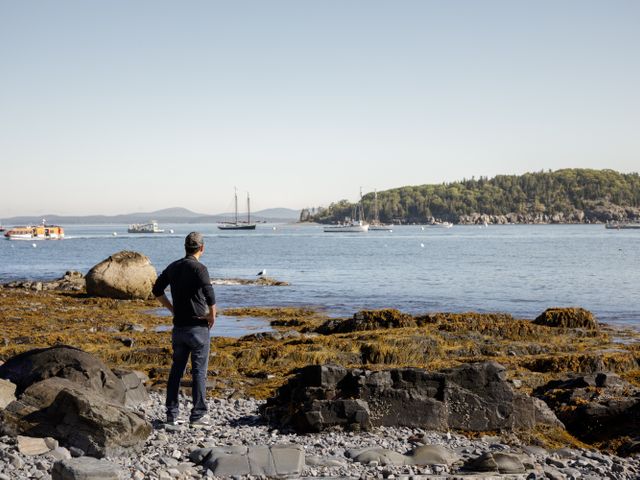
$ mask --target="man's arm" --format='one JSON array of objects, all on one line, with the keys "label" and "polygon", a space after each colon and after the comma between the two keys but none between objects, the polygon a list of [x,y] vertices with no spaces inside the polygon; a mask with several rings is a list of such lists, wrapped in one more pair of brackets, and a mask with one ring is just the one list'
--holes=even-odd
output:
[{"label": "man's arm", "polygon": [[207,317],[207,320],[209,329],[210,329],[214,326],[216,318],[217,311],[216,310],[216,305],[214,304],[209,306],[209,313]]},{"label": "man's arm", "polygon": [[162,293],[162,295],[156,297],[157,300],[166,308],[172,313],[170,314],[174,314],[174,311],[173,306],[171,302],[166,295],[166,294]]}]

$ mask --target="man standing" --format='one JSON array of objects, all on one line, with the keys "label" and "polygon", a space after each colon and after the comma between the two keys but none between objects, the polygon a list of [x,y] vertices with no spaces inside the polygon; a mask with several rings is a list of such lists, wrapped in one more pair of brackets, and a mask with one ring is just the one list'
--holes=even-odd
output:
[{"label": "man standing", "polygon": [[[203,234],[196,232],[190,232],[185,239],[185,257],[170,264],[158,277],[152,290],[154,295],[173,315],[172,346],[173,350],[172,365],[168,381],[166,400],[166,423],[175,425],[178,417],[179,409],[178,401],[180,382],[190,355],[191,357],[193,407],[190,416],[190,426],[195,427],[207,426],[206,381],[209,357],[210,331],[216,320],[216,310],[215,297],[207,267],[198,261],[204,251]],[[163,292],[169,285],[173,304]]]}]

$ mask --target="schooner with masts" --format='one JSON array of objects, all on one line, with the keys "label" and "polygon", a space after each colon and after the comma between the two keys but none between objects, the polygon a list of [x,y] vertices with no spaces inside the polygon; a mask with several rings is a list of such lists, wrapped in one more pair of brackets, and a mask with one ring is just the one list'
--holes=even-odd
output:
[{"label": "schooner with masts", "polygon": [[237,187],[234,193],[234,212],[235,214],[233,222],[221,222],[218,226],[219,229],[224,230],[256,230],[256,224],[251,222],[251,218],[250,199],[248,191],[247,194],[247,220],[239,220],[238,213],[238,202]]}]

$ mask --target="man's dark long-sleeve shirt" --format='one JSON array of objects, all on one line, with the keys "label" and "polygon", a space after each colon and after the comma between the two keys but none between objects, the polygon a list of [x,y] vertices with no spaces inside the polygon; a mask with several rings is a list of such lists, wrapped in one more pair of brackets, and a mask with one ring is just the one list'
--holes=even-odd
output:
[{"label": "man's dark long-sleeve shirt", "polygon": [[174,326],[184,326],[207,325],[207,320],[199,317],[205,317],[209,311],[209,306],[215,305],[215,297],[207,267],[201,263],[192,255],[187,256],[170,264],[160,275],[155,282],[152,292],[157,297],[161,296],[169,285],[170,286],[174,312],[173,322]]}]

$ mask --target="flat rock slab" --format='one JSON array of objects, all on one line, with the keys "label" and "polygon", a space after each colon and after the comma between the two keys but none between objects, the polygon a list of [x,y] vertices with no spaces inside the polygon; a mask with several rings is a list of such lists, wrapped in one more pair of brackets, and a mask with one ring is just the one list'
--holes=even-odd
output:
[{"label": "flat rock slab", "polygon": [[92,457],[81,457],[58,461],[54,465],[51,472],[52,480],[119,480],[123,473],[118,465],[112,463],[105,460],[99,460]]},{"label": "flat rock slab", "polygon": [[50,441],[54,439],[50,439],[48,443],[46,439],[26,436],[18,435],[17,439],[18,443],[18,451],[24,455],[32,456],[39,455],[50,452],[52,449],[52,445]]},{"label": "flat rock slab", "polygon": [[16,390],[16,385],[9,381],[4,379],[0,379],[0,409],[4,408],[10,403],[16,400],[15,394]]},{"label": "flat rock slab", "polygon": [[194,450],[190,455],[190,459],[196,463],[201,464],[216,476],[251,475],[286,478],[291,477],[296,478],[300,476],[305,464],[304,449],[300,445],[284,444],[269,446],[237,446],[206,448]]}]

